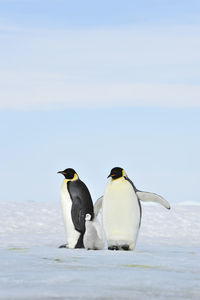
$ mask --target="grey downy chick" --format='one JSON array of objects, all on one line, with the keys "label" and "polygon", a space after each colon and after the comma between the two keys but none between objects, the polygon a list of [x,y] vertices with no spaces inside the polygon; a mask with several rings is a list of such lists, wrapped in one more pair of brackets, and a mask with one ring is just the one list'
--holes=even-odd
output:
[{"label": "grey downy chick", "polygon": [[86,214],[85,219],[85,233],[83,239],[84,247],[88,250],[100,250],[104,249],[105,245],[104,236],[101,226],[97,218],[95,216],[93,220],[91,220],[91,216],[90,214]]}]

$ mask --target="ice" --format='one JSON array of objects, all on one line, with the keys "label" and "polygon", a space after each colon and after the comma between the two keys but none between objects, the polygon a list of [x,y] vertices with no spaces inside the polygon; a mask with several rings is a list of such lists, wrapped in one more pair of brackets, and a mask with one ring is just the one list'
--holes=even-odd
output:
[{"label": "ice", "polygon": [[200,206],[194,205],[173,205],[170,211],[158,205],[143,205],[142,223],[135,251],[110,251],[106,250],[96,251],[81,249],[58,249],[57,247],[65,242],[64,228],[62,222],[59,203],[19,202],[0,202],[0,299],[4,300],[47,299],[157,299],[189,299],[200,300],[200,223],[199,219],[200,213]]}]

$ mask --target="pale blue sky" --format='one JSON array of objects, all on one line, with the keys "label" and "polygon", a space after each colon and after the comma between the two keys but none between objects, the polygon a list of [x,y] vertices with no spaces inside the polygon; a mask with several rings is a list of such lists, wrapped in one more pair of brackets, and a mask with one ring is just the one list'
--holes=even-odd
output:
[{"label": "pale blue sky", "polygon": [[200,201],[200,197],[197,193],[200,175],[200,26],[200,1],[52,1],[18,1],[0,0],[0,87],[1,147],[1,200],[16,200],[59,201],[59,190],[62,177],[55,173],[59,170],[72,166],[88,186],[94,199],[102,194],[110,169],[115,166],[123,167],[139,189],[160,193],[171,203],[187,201]]}]

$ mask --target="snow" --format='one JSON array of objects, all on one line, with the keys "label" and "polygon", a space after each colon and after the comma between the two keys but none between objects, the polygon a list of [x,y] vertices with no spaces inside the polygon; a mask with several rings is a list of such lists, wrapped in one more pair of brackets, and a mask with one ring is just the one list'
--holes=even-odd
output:
[{"label": "snow", "polygon": [[196,205],[173,205],[170,211],[158,205],[143,205],[142,223],[135,251],[110,251],[106,250],[94,251],[88,251],[84,249],[58,249],[57,247],[65,242],[64,227],[62,223],[61,214],[59,203],[17,202],[0,202],[0,299],[4,300],[47,299],[139,299],[188,299],[200,299],[200,207]]}]

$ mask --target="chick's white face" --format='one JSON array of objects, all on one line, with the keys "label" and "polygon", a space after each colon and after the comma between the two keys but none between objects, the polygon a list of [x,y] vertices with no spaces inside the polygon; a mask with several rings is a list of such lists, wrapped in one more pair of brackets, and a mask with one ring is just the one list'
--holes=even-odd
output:
[{"label": "chick's white face", "polygon": [[91,219],[91,215],[90,214],[86,214],[85,219],[86,221],[90,221]]}]

